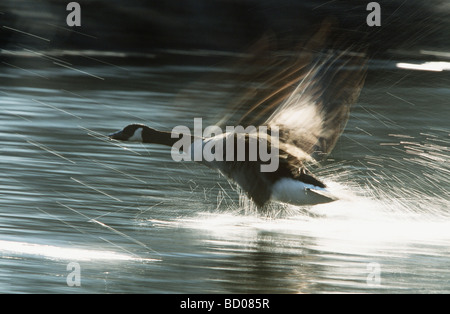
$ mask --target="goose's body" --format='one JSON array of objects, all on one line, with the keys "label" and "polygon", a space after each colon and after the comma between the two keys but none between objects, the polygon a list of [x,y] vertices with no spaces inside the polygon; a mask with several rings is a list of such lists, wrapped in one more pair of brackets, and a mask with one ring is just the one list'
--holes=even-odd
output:
[{"label": "goose's body", "polygon": [[[274,201],[298,205],[326,203],[335,200],[324,183],[313,176],[306,165],[327,155],[332,149],[343,130],[348,119],[350,106],[356,101],[363,84],[365,76],[365,58],[360,55],[343,52],[335,52],[321,57],[317,60],[315,54],[311,53],[323,39],[324,35],[322,29],[306,46],[301,55],[293,61],[285,62],[273,61],[263,57],[263,64],[267,64],[263,74],[257,77],[270,77],[260,83],[267,88],[245,91],[245,98],[238,98],[229,112],[219,125],[266,126],[270,129],[278,129],[279,133],[276,139],[278,143],[278,166],[275,171],[267,172],[261,171],[261,165],[267,165],[269,161],[264,161],[260,158],[252,159],[246,154],[244,160],[226,158],[226,152],[231,150],[229,138],[245,138],[246,153],[249,149],[249,140],[252,135],[233,132],[221,134],[208,138],[190,138],[191,145],[183,152],[195,159],[195,152],[209,144],[221,148],[222,160],[218,159],[211,160],[203,159],[199,162],[222,173],[226,177],[240,186],[260,209],[270,201]],[[145,125],[132,124],[120,131],[110,135],[111,139],[168,145],[173,146],[178,139],[172,137],[170,132],[157,131]],[[271,135],[258,140],[266,142],[268,148],[272,140]],[[249,101],[247,94],[260,95],[253,103]],[[247,77],[243,68],[242,80],[250,81],[251,77]],[[262,63],[259,57],[255,57],[254,64]],[[245,109],[245,115],[239,114],[241,109]],[[248,64],[252,64],[252,60],[245,60]],[[249,65],[249,69],[257,68]],[[270,60],[276,65],[270,65]]]},{"label": "goose's body", "polygon": [[[222,157],[217,160],[203,156],[198,162],[221,173],[226,177],[240,186],[260,209],[269,201],[274,201],[299,205],[311,205],[333,201],[335,197],[327,190],[325,184],[314,177],[302,164],[305,160],[301,160],[279,148],[277,169],[272,172],[261,172],[261,166],[269,163],[258,158],[254,160],[249,159],[250,144],[249,140],[250,134],[225,133],[209,138],[192,138],[187,150],[183,153],[189,156],[190,161],[198,159],[197,151],[203,152],[205,145],[209,145],[221,148],[220,153]],[[177,139],[169,138],[170,133],[157,131],[145,125],[133,124],[120,131],[110,135],[110,138],[125,141],[174,145]],[[236,154],[238,149],[237,144],[240,139],[245,141],[245,160],[239,161]],[[227,161],[226,152],[231,150],[235,153],[231,161]],[[266,139],[259,139],[260,142]],[[234,136],[234,140],[229,139]]]},{"label": "goose's body", "polygon": [[[250,149],[249,139],[250,135],[244,134],[227,133],[206,139],[197,139],[191,144],[189,153],[193,159],[195,149],[200,147],[200,141],[202,149],[207,144],[224,147],[221,161],[210,161],[202,160],[201,163],[211,168],[218,170],[226,177],[240,186],[255,203],[258,207],[262,207],[269,201],[275,201],[297,205],[317,204],[329,202],[335,199],[326,189],[325,184],[318,180],[302,165],[302,161],[278,147],[279,151],[277,156],[278,160],[278,165],[275,171],[271,172],[265,172],[261,171],[261,165],[267,165],[269,161],[264,162],[257,156],[256,160],[252,161],[249,155]],[[245,144],[245,154],[244,161],[239,161],[236,154],[238,137],[244,138]],[[226,161],[226,154],[231,148],[235,154],[232,161]],[[259,139],[259,143],[267,141],[264,139]],[[265,145],[270,148],[270,143]],[[229,139],[234,136],[234,140]],[[217,141],[222,145],[217,145]]]}]

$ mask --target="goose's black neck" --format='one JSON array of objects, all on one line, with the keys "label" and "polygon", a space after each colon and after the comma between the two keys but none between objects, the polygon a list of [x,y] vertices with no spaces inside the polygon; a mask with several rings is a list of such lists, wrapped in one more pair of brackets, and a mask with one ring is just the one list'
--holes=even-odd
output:
[{"label": "goose's black neck", "polygon": [[195,139],[196,138],[190,135],[183,134],[178,137],[172,137],[172,132],[165,131],[161,131],[149,128],[144,128],[142,135],[142,140],[144,143],[148,143],[157,144],[168,146],[172,146],[179,140],[181,136],[190,138],[189,139],[191,144]]}]

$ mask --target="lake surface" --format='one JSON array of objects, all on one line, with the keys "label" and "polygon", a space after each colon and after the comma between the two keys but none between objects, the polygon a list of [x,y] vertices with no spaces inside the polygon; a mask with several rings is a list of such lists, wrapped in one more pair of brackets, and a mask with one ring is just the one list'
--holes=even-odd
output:
[{"label": "lake surface", "polygon": [[400,69],[394,60],[372,62],[368,80],[344,133],[330,157],[315,173],[343,196],[341,200],[323,205],[299,207],[275,207],[269,216],[259,215],[237,190],[216,172],[194,163],[179,163],[172,160],[169,149],[155,145],[127,144],[110,141],[104,136],[134,121],[169,131],[176,125],[193,126],[193,118],[200,117],[212,124],[220,111],[223,94],[212,95],[195,82],[224,69],[197,65],[155,64],[144,59],[141,64],[120,62],[103,57],[70,59],[63,55],[48,59],[41,56],[14,58],[1,63],[0,112],[0,292],[36,293],[387,293],[450,293],[450,179],[449,156],[450,79],[448,71],[436,72]]}]

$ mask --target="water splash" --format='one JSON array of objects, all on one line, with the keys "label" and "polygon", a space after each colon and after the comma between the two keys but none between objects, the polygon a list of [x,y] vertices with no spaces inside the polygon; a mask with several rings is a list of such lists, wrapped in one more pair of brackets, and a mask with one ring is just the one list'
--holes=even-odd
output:
[{"label": "water splash", "polygon": [[[245,245],[257,241],[259,234],[269,232],[273,234],[315,238],[315,249],[336,253],[362,255],[377,259],[387,251],[393,253],[414,251],[416,246],[421,245],[442,246],[446,247],[450,244],[449,183],[448,153],[447,138],[442,132],[428,132],[420,138],[409,137],[406,141],[404,136],[392,135],[392,154],[374,156],[370,154],[360,161],[361,167],[355,167],[354,162],[331,162],[318,169],[317,175],[324,179],[330,190],[339,197],[339,201],[313,206],[272,205],[268,213],[258,213],[254,205],[240,192],[239,202],[228,202],[229,194],[219,191],[217,208],[211,212],[201,212],[193,216],[177,218],[177,226],[211,233],[216,237],[231,242],[241,242]],[[406,186],[403,181],[410,182]]]}]

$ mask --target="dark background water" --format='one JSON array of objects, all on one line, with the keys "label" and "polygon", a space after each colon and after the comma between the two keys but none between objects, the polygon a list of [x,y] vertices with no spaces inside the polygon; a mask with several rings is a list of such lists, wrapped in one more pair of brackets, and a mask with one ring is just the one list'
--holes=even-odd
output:
[{"label": "dark background water", "polygon": [[24,36],[8,29],[2,28],[1,47],[14,47],[15,44],[30,45],[37,49],[60,49],[120,51],[148,53],[158,49],[206,49],[224,51],[239,51],[264,34],[272,32],[282,44],[296,43],[308,36],[313,29],[327,17],[336,23],[336,34],[345,36],[347,40],[361,44],[370,45],[372,54],[379,54],[394,49],[408,50],[427,47],[438,49],[447,49],[449,44],[446,38],[450,29],[450,23],[448,19],[449,7],[447,1],[394,0],[377,2],[381,5],[381,27],[369,27],[366,23],[368,1],[288,1],[264,0],[260,1],[248,0],[235,1],[229,0],[215,0],[211,1],[199,0],[150,2],[140,1],[81,1],[81,27],[70,28],[66,23],[66,18],[69,13],[66,9],[67,1],[47,1],[5,0],[0,6],[2,26],[12,27],[50,40],[38,42],[36,38]]},{"label": "dark background water", "polygon": [[[135,1],[81,1],[81,28],[67,27],[65,1],[16,1],[0,3],[0,258],[0,292],[220,293],[376,292],[441,293],[450,290],[449,157],[449,4],[445,1],[379,1],[382,9],[382,27],[371,28],[366,25],[366,1],[164,1],[159,3]],[[213,122],[229,96],[215,78],[229,70],[223,66],[264,34],[273,34],[280,48],[289,51],[293,44],[309,35],[325,17],[335,20],[334,34],[357,46],[366,46],[371,57],[367,81],[345,131],[330,158],[317,173],[345,196],[341,201],[314,207],[289,207],[271,217],[258,216],[230,184],[216,173],[197,164],[174,163],[165,147],[134,144],[118,145],[103,136],[131,122],[141,122],[169,131],[174,125],[192,125],[195,116]],[[397,67],[399,62],[419,65],[438,61],[446,71],[409,70]],[[70,263],[78,263],[81,270],[81,287],[67,285]]]}]

